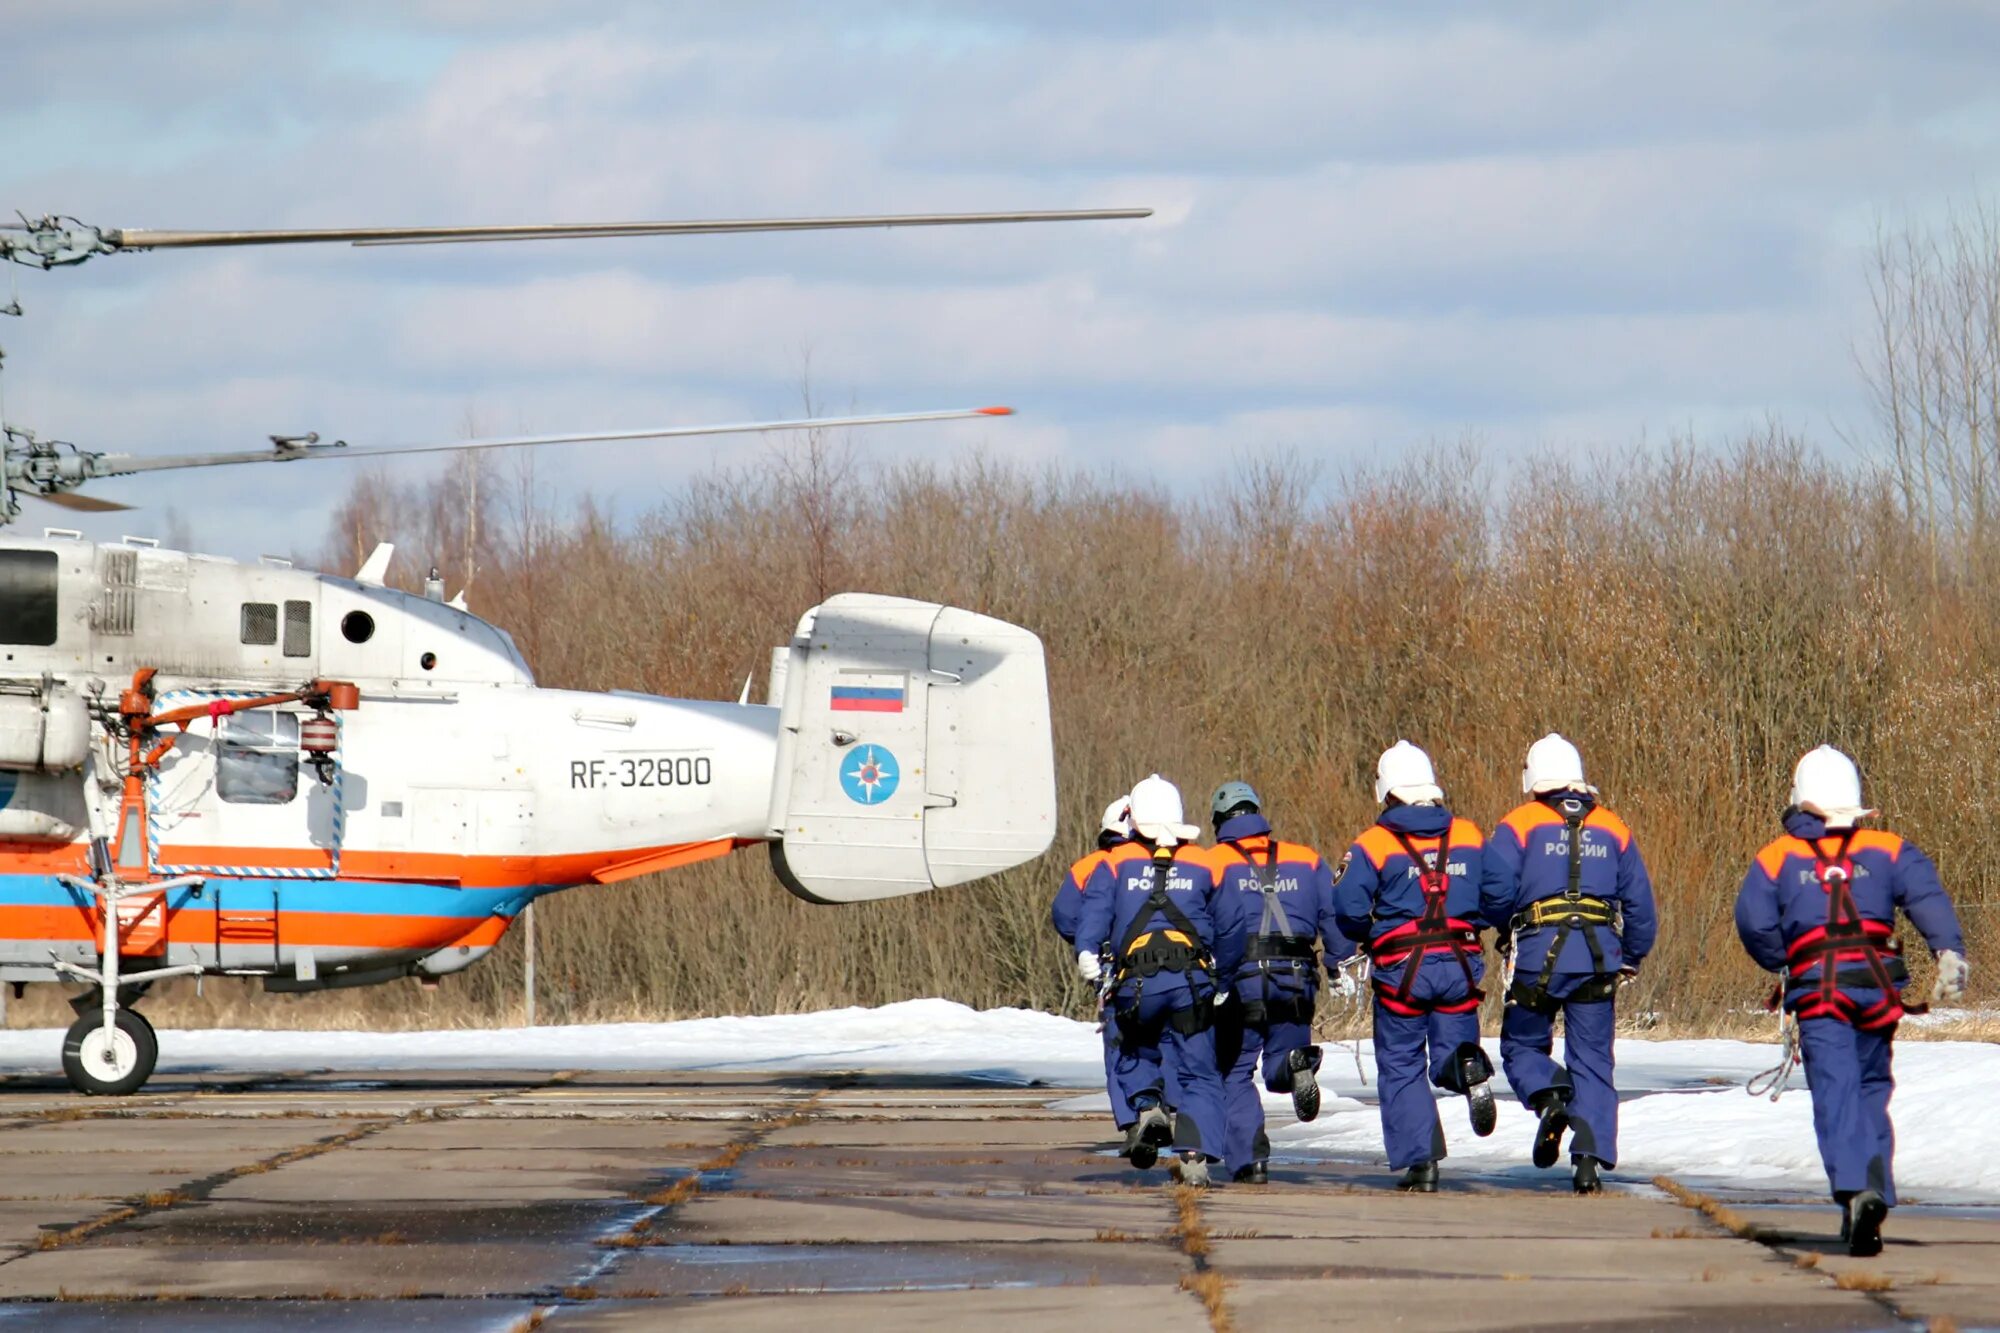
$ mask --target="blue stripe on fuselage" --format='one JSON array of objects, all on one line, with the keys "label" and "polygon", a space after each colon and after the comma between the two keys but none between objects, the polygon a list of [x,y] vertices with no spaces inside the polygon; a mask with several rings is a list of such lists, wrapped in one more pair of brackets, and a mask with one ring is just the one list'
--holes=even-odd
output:
[{"label": "blue stripe on fuselage", "polygon": [[[275,892],[280,912],[457,917],[476,921],[496,914],[513,917],[528,900],[551,889],[465,888],[416,883],[344,880],[306,880],[210,877],[206,891],[198,898],[193,887],[173,891],[168,905],[174,910],[213,902],[219,893],[226,901],[231,894]],[[82,897],[49,875],[0,875],[0,906],[78,906]]]}]

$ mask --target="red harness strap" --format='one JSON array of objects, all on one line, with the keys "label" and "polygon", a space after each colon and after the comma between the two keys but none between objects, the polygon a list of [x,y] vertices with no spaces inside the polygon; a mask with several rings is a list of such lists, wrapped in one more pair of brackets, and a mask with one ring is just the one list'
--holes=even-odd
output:
[{"label": "red harness strap", "polygon": [[[1403,1016],[1417,1016],[1428,1012],[1461,1013],[1477,1010],[1484,997],[1469,961],[1479,948],[1477,929],[1466,921],[1448,916],[1450,831],[1446,830],[1429,854],[1420,851],[1406,834],[1390,830],[1418,872],[1423,899],[1422,916],[1387,931],[1369,944],[1377,997],[1388,1011]],[[1412,999],[1413,988],[1423,957],[1436,952],[1451,953],[1463,970],[1469,993],[1464,1000],[1447,1004]],[[1383,970],[1402,963],[1402,974],[1394,986],[1385,983]]]},{"label": "red harness strap", "polygon": [[[1816,878],[1827,897],[1826,924],[1803,933],[1787,947],[1787,970],[1795,985],[1803,973],[1816,966],[1820,973],[1810,989],[1793,1002],[1792,1009],[1800,1018],[1832,1017],[1866,1032],[1892,1027],[1905,1015],[1925,1013],[1929,1006],[1903,1003],[1889,961],[1901,962],[1892,924],[1861,917],[1851,888],[1855,867],[1848,853],[1854,830],[1843,831],[1831,856],[1817,839],[1808,843],[1814,857]],[[1871,1005],[1862,1005],[1840,988],[1842,964],[1859,965],[1881,998]]]}]

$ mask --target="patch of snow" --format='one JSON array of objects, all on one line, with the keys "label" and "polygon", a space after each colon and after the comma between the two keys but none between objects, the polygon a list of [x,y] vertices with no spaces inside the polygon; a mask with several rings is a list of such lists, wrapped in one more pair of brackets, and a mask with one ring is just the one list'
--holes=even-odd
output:
[{"label": "patch of snow", "polygon": [[[1101,1038],[1091,1025],[1032,1010],[981,1010],[933,999],[807,1014],[719,1018],[662,1023],[396,1033],[164,1030],[159,1072],[173,1074],[314,1071],[345,1073],[426,1069],[737,1070],[747,1072],[857,1072],[944,1075],[1090,1091],[1056,1103],[1083,1112],[1104,1110]],[[1743,1080],[1776,1064],[1776,1045],[1722,1040],[1653,1041],[1622,1038],[1617,1047],[1621,1107],[1619,1176],[1628,1179],[1667,1173],[1694,1184],[1754,1186],[1819,1195],[1826,1189],[1811,1125],[1811,1099],[1800,1073],[1778,1104],[1746,1095]],[[2000,1045],[1944,1041],[1904,1043],[1896,1054],[1897,1180],[1905,1196],[2000,1203],[2000,1118],[1984,1113],[2000,1080]],[[1365,1040],[1358,1045],[1367,1083],[1358,1076],[1353,1046],[1327,1045],[1321,1081],[1326,1094],[1318,1120],[1294,1123],[1286,1097],[1266,1097],[1273,1148],[1278,1156],[1383,1162],[1372,1053]],[[1526,1159],[1535,1117],[1507,1094],[1503,1077],[1498,1129],[1483,1141],[1470,1134],[1460,1101],[1446,1097],[1440,1104],[1454,1168],[1535,1176]],[[47,1073],[56,1067],[61,1033],[50,1029],[0,1031],[0,1073]]]}]

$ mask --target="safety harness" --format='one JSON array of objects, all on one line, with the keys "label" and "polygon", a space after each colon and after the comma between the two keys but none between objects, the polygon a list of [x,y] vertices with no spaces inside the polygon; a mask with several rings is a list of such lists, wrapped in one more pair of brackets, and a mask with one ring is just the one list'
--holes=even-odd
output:
[{"label": "safety harness", "polygon": [[[1277,888],[1278,839],[1267,835],[1264,861],[1260,866],[1253,851],[1234,839],[1225,844],[1243,858],[1257,880],[1263,912],[1257,930],[1245,942],[1244,962],[1254,964],[1263,982],[1263,999],[1242,1002],[1243,1020],[1253,1024],[1272,1022],[1310,1022],[1314,1006],[1314,986],[1317,961],[1312,937],[1299,938],[1293,932]],[[1282,986],[1277,979],[1282,976],[1288,979]]]},{"label": "safety harness", "polygon": [[[1460,1013],[1476,1010],[1484,997],[1471,962],[1480,952],[1477,928],[1467,921],[1447,916],[1446,905],[1449,889],[1450,828],[1436,838],[1437,847],[1430,853],[1420,852],[1410,838],[1399,830],[1390,830],[1416,870],[1423,899],[1422,916],[1399,925],[1373,940],[1369,946],[1377,998],[1390,1012],[1407,1017],[1433,1012]],[[1423,956],[1441,952],[1453,955],[1463,971],[1469,995],[1463,1000],[1446,1004],[1413,998],[1413,989]],[[1398,981],[1387,980],[1386,969],[1405,963]]]},{"label": "safety harness", "polygon": [[[1827,898],[1826,924],[1803,933],[1788,946],[1786,964],[1787,984],[1810,987],[1795,998],[1787,994],[1787,1006],[1800,1018],[1833,1017],[1865,1032],[1894,1027],[1904,1015],[1926,1013],[1928,1004],[1905,1004],[1897,987],[1909,979],[1891,924],[1861,917],[1851,888],[1855,870],[1848,850],[1856,830],[1842,830],[1831,856],[1823,848],[1824,839],[1806,841],[1815,861],[1815,875]],[[1864,1007],[1842,989],[1843,985],[1880,991],[1881,999]],[[1800,983],[1801,975],[1817,966],[1818,978]]]},{"label": "safety harness", "polygon": [[[1610,999],[1617,989],[1618,974],[1607,967],[1605,950],[1597,932],[1607,928],[1615,933],[1623,929],[1617,903],[1581,893],[1581,880],[1584,826],[1590,810],[1585,802],[1572,796],[1561,800],[1558,810],[1566,829],[1568,859],[1566,888],[1560,897],[1541,899],[1515,915],[1509,924],[1509,934],[1518,940],[1522,935],[1553,926],[1556,931],[1538,975],[1533,981],[1515,979],[1508,990],[1508,1002],[1542,1015],[1551,1015],[1566,1002],[1589,1003]],[[1550,995],[1549,986],[1562,953],[1572,933],[1581,932],[1592,960],[1592,976],[1560,1001]]]},{"label": "safety harness", "polygon": [[[1119,1007],[1121,1027],[1129,1023],[1128,1015],[1137,1009],[1146,981],[1163,972],[1186,974],[1200,971],[1212,974],[1213,964],[1198,928],[1170,896],[1167,888],[1176,853],[1172,846],[1158,846],[1152,851],[1150,891],[1117,947],[1117,973],[1114,988],[1136,977],[1129,1001]],[[1175,1011],[1169,1021],[1178,1031],[1191,1035],[1209,1028],[1213,1022],[1213,991],[1188,1008]],[[1156,915],[1166,918],[1167,929],[1156,929],[1151,926]]]}]

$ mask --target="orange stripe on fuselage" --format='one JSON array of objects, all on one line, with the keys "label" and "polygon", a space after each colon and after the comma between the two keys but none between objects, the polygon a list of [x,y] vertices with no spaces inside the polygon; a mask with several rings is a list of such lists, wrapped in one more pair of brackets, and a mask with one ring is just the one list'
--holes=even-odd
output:
[{"label": "orange stripe on fuselage", "polygon": [[[285,945],[371,949],[388,951],[429,950],[455,945],[482,947],[498,942],[513,918],[279,911],[277,943]],[[52,906],[0,906],[0,939],[92,942],[101,939],[101,928],[95,908]],[[214,946],[217,942],[217,911],[209,907],[175,910],[167,913],[166,942],[170,944]],[[232,919],[249,915],[232,909]]]},{"label": "orange stripe on fuselage", "polygon": [[[751,844],[748,840],[722,839],[691,843],[539,856],[488,856],[382,850],[343,850],[339,878],[346,879],[452,884],[470,888],[558,887],[612,882],[663,869],[719,857]],[[246,848],[170,844],[160,847],[159,864],[228,866],[252,869],[329,869],[328,853],[318,848]],[[56,867],[17,863],[10,857],[11,845],[0,845],[0,870],[9,873],[56,873]],[[81,845],[59,869],[74,874],[82,862]]]}]

